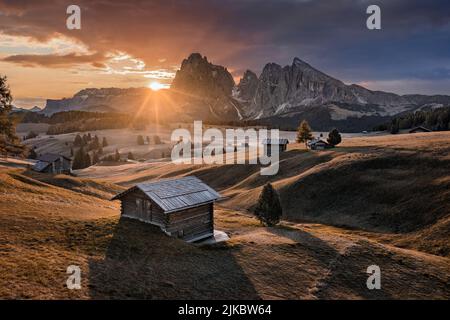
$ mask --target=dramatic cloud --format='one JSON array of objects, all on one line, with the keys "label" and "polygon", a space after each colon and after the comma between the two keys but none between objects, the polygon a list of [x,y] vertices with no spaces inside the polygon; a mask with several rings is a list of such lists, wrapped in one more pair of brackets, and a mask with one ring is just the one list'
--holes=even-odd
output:
[{"label": "dramatic cloud", "polygon": [[60,55],[54,55],[50,54],[46,55],[14,55],[3,58],[2,61],[15,63],[27,67],[36,67],[40,66],[45,67],[52,67],[61,68],[84,64],[89,64],[96,68],[106,68],[104,57],[99,54],[84,55],[80,55],[73,53],[72,54]]},{"label": "dramatic cloud", "polygon": [[[161,71],[168,74],[168,82],[175,67],[191,52],[200,52],[216,63],[224,65],[238,78],[247,67],[259,73],[266,62],[288,64],[297,56],[324,71],[347,82],[368,83],[370,87],[376,89],[378,84],[397,83],[405,79],[405,86],[425,80],[427,84],[419,93],[438,93],[430,83],[435,83],[438,89],[449,79],[450,53],[450,2],[443,0],[430,1],[416,0],[380,0],[376,2],[382,9],[382,30],[371,31],[366,28],[366,8],[373,2],[364,0],[220,0],[109,1],[103,0],[78,0],[82,15],[82,30],[68,30],[65,25],[67,7],[72,1],[60,0],[22,1],[14,0],[0,0],[0,30],[4,35],[26,37],[42,44],[60,38],[70,39],[86,48],[87,52],[81,52],[78,48],[62,53],[57,50],[39,57],[36,53],[22,52],[5,55],[4,61],[25,65],[61,68],[83,64],[105,68],[115,76],[146,75]],[[129,58],[123,69],[110,58],[121,54]],[[409,87],[402,87],[401,92],[408,91]],[[417,89],[416,85],[410,87],[411,91]]]}]

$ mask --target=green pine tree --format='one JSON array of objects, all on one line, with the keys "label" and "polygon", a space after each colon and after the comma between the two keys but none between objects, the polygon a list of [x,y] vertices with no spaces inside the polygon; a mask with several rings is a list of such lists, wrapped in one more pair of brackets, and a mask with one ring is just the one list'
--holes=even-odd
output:
[{"label": "green pine tree", "polygon": [[114,161],[120,161],[121,157],[119,152],[117,149],[115,150]]},{"label": "green pine tree", "polygon": [[98,163],[99,162],[100,162],[99,156],[97,152],[94,152],[92,161],[92,165],[93,163],[94,165]]},{"label": "green pine tree", "polygon": [[12,110],[12,105],[11,105],[13,98],[9,87],[7,83],[7,78],[0,76],[0,152],[6,156],[8,155],[8,153],[18,156],[22,156],[27,149],[21,144],[19,139],[16,134],[15,124],[13,120],[11,119],[10,114]]},{"label": "green pine tree", "polygon": [[142,135],[138,135],[137,138],[137,144],[139,145],[143,145],[145,144],[144,139]]},{"label": "green pine tree", "polygon": [[304,142],[306,147],[308,141],[313,139],[312,132],[312,131],[307,121],[305,120],[303,120],[298,128],[297,136],[296,140],[298,143],[302,143]]},{"label": "green pine tree", "polygon": [[77,134],[74,140],[74,146],[79,147],[83,146],[83,140],[79,134]]},{"label": "green pine tree", "polygon": [[329,134],[328,137],[327,142],[332,145],[335,146],[341,143],[342,139],[340,134],[338,130],[337,129],[333,129]]},{"label": "green pine tree", "polygon": [[85,168],[90,167],[92,164],[91,158],[89,153],[87,152],[85,152],[83,156],[84,169]]},{"label": "green pine tree", "polygon": [[395,119],[393,119],[391,123],[390,132],[391,134],[395,134],[399,133],[399,121],[396,117]]},{"label": "green pine tree", "polygon": [[254,212],[262,224],[266,226],[272,226],[278,224],[282,215],[282,207],[280,202],[279,195],[270,183],[267,183],[264,187],[260,196]]},{"label": "green pine tree", "polygon": [[72,165],[72,167],[74,170],[83,169],[85,164],[84,161],[84,151],[83,147],[80,147],[75,154]]}]

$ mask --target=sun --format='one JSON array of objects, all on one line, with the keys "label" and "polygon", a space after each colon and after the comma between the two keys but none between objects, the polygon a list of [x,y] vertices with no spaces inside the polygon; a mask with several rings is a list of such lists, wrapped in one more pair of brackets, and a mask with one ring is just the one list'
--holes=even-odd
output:
[{"label": "sun", "polygon": [[148,85],[149,88],[154,91],[158,91],[165,88],[165,85],[160,83],[161,82],[154,81],[152,82]]}]

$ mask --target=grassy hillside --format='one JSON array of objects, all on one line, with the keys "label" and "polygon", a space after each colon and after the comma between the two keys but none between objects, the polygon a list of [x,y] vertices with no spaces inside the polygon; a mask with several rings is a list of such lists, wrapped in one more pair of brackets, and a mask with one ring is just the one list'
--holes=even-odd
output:
[{"label": "grassy hillside", "polygon": [[[338,229],[309,225],[284,224],[274,228],[262,228],[254,218],[243,213],[221,207],[216,210],[216,227],[227,232],[233,238],[225,244],[197,246],[167,237],[157,228],[127,219],[119,219],[117,203],[106,201],[106,197],[122,188],[113,185],[65,176],[48,177],[29,173],[20,169],[4,169],[0,170],[0,265],[2,270],[0,278],[0,298],[48,299],[133,298],[175,299],[188,298],[227,299],[262,298],[266,299],[369,298],[449,298],[450,294],[447,285],[450,273],[448,259],[378,244],[366,237],[343,233]],[[367,266],[376,263],[383,267],[383,291],[369,291],[365,286]],[[79,265],[82,270],[82,290],[68,290],[65,285],[67,277],[66,268],[70,265]]]},{"label": "grassy hillside", "polygon": [[92,167],[81,172],[80,176],[93,177],[127,186],[146,180],[176,176],[196,175],[229,197],[224,206],[241,210],[252,210],[264,184],[272,182],[281,195],[285,219],[298,222],[314,222],[366,231],[383,240],[403,247],[412,248],[443,256],[450,256],[450,225],[450,132],[396,135],[376,137],[348,138],[338,148],[321,152],[306,151],[302,145],[291,144],[288,151],[281,156],[279,173],[275,176],[261,176],[257,165],[219,165],[213,166],[191,165],[174,165],[167,162],[118,165],[112,174],[110,168]]},{"label": "grassy hillside", "polygon": [[[132,164],[110,167],[93,167],[78,172],[78,177],[44,175],[0,163],[0,298],[82,298],[133,298],[174,299],[193,298],[216,299],[331,299],[450,298],[449,224],[449,156],[450,136],[431,134],[425,135],[348,139],[339,149],[323,152],[308,152],[295,144],[282,156],[280,174],[273,177],[261,177],[257,166],[175,166],[167,162]],[[196,174],[229,198],[215,207],[215,227],[231,235],[231,241],[215,245],[192,245],[166,236],[157,228],[127,219],[119,219],[119,204],[107,200],[115,193],[141,180]],[[254,205],[262,186],[268,181],[272,181],[282,196],[286,221],[274,228],[261,227],[248,210]],[[367,266],[378,264],[382,271],[382,291],[371,291],[366,288]],[[82,290],[68,290],[65,285],[67,279],[66,268],[70,265],[79,265],[82,271]]]}]

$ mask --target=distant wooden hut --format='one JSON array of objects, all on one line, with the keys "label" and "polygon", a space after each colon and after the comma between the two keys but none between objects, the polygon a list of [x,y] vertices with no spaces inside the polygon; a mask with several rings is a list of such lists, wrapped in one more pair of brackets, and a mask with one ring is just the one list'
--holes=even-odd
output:
[{"label": "distant wooden hut", "polygon": [[278,139],[264,139],[262,143],[264,146],[264,154],[270,157],[271,155],[272,145],[275,145],[277,149],[278,147],[279,153],[281,153],[287,150],[287,146],[289,143],[288,139],[282,138]]},{"label": "distant wooden hut", "polygon": [[409,133],[420,133],[427,132],[431,132],[433,131],[422,126],[417,126],[419,127],[416,127],[410,130]]},{"label": "distant wooden hut", "polygon": [[139,220],[143,222],[159,226],[163,232],[171,236],[190,242],[213,236],[214,232],[214,202],[221,197],[217,192],[197,178],[192,176],[182,178],[162,180],[154,182],[150,182],[140,183],[133,187],[113,197],[112,200],[121,200],[121,216]]},{"label": "distant wooden hut", "polygon": [[33,167],[34,171],[45,173],[60,174],[62,173],[69,174],[71,173],[71,168],[72,164],[71,159],[62,155],[49,153],[39,156],[37,159],[37,161]]},{"label": "distant wooden hut", "polygon": [[333,146],[327,142],[321,139],[312,139],[314,140],[308,141],[307,146],[312,150],[322,150],[326,149],[334,147]]}]

